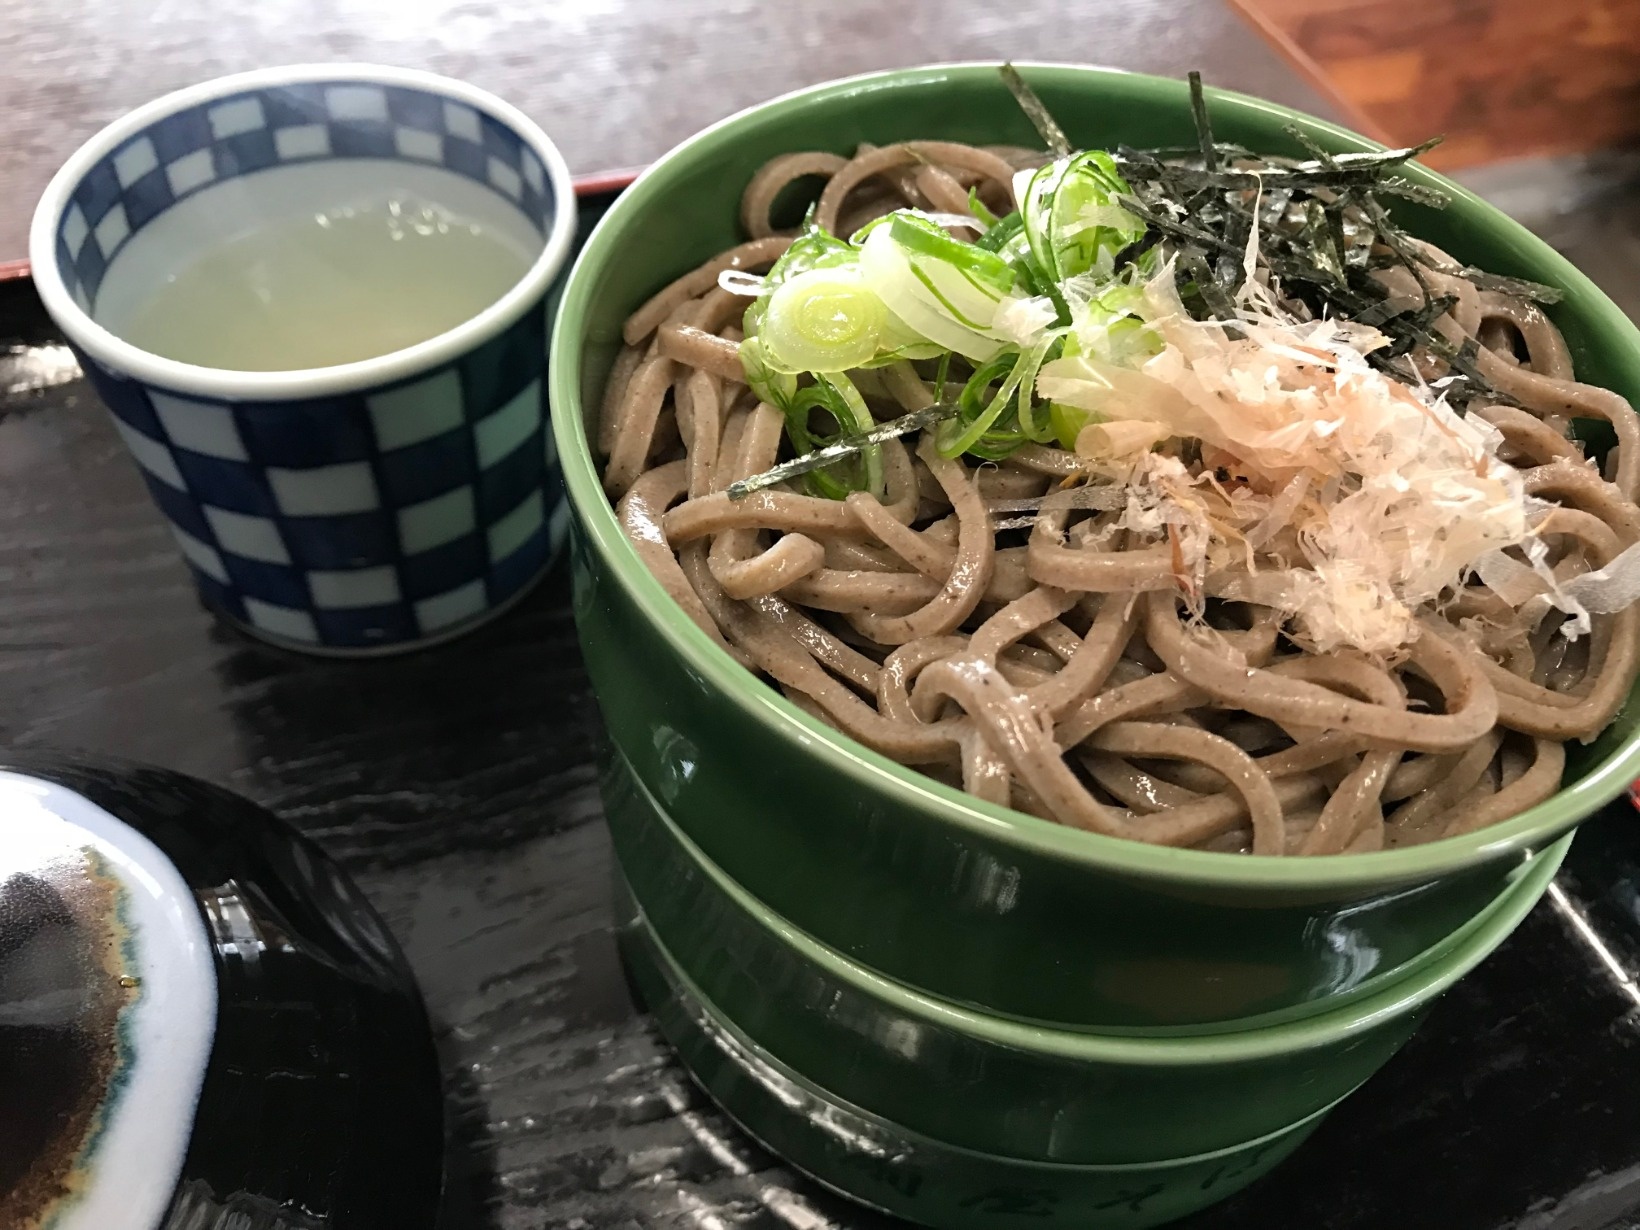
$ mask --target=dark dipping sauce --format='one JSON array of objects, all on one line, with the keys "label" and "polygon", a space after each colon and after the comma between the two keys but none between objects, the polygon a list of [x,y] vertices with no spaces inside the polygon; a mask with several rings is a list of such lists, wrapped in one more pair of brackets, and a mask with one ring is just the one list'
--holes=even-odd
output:
[{"label": "dark dipping sauce", "polygon": [[122,957],[124,929],[119,916],[119,886],[92,851],[63,849],[35,868],[0,880],[0,1225],[10,1230],[33,1230],[48,1223],[61,1205],[75,1194],[110,1095],[124,1068],[119,1014],[138,994],[135,980],[127,976]]}]

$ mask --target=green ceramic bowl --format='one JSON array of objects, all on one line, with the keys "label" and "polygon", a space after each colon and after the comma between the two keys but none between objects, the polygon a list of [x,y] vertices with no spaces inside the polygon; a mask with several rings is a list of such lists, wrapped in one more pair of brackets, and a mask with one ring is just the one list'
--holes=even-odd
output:
[{"label": "green ceramic bowl", "polygon": [[[1621,790],[1640,768],[1636,705],[1590,748],[1575,748],[1565,788],[1551,800],[1482,832],[1413,849],[1321,859],[1259,859],[1152,847],[1071,830],[978,801],[888,761],[814,720],[743,670],[694,627],[643,568],[602,494],[584,423],[597,404],[625,315],[665,281],[737,241],[737,199],[754,168],[778,152],[920,137],[1027,143],[1036,139],[989,65],[965,65],[877,74],[809,89],[729,118],[670,152],[617,201],[590,239],[568,281],[550,352],[554,435],[575,515],[575,604],[582,645],[612,739],[682,831],[749,892],[795,925],[865,966],[953,1001],[1025,1020],[1109,1031],[1255,1026],[1300,1016],[1386,985],[1493,902],[1524,852],[1540,849]],[[1409,177],[1445,188],[1454,198],[1446,211],[1404,208],[1407,223],[1467,262],[1564,287],[1567,299],[1554,310],[1584,377],[1640,398],[1640,334],[1587,279],[1535,237],[1464,190],[1414,165]],[[1177,145],[1192,134],[1183,83],[1084,67],[1027,67],[1027,75],[1078,144]],[[1213,125],[1222,137],[1275,153],[1302,152],[1283,127],[1295,123],[1332,150],[1375,148],[1362,137],[1262,101],[1210,91]]]},{"label": "green ceramic bowl", "polygon": [[1072,1165],[985,1154],[936,1141],[843,1102],[811,1083],[749,1040],[696,990],[655,938],[647,922],[629,899],[617,939],[638,992],[697,1083],[750,1135],[792,1165],[836,1191],[861,1203],[942,1230],[991,1230],[1010,1224],[1068,1230],[1135,1230],[1173,1220],[1230,1195],[1274,1168],[1313,1132],[1330,1107],[1267,1137],[1195,1157],[1126,1165]]},{"label": "green ceramic bowl", "polygon": [[618,862],[653,937],[696,995],[740,1035],[832,1098],[947,1147],[1035,1163],[1083,1166],[1135,1165],[1231,1149],[1284,1132],[1328,1107],[1370,1077],[1413,1032],[1428,1004],[1505,939],[1545,891],[1572,840],[1570,835],[1515,866],[1505,890],[1440,960],[1353,1004],[1282,1025],[1206,1036],[1118,1037],[1051,1029],[958,1007],[882,977],[840,954],[757,902],[673,825],[618,752],[607,762],[604,795]]}]

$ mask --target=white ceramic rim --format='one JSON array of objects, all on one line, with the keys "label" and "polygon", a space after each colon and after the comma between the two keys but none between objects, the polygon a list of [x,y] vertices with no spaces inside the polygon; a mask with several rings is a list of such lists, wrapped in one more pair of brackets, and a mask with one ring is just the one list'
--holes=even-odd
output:
[{"label": "white ceramic rim", "polygon": [[[509,327],[546,293],[568,256],[576,222],[575,195],[567,163],[550,138],[518,108],[470,84],[428,72],[373,64],[340,63],[277,67],[220,77],[166,95],[133,110],[102,129],[72,154],[48,184],[32,218],[28,245],[34,283],[50,316],[70,339],[100,364],[145,384],[184,394],[234,400],[285,400],[326,396],[395,383],[456,359]],[[90,169],[128,139],[167,116],[189,107],[248,90],[315,81],[364,82],[418,89],[467,104],[510,127],[543,162],[554,203],[554,221],[541,252],[524,276],[496,302],[456,327],[420,343],[376,358],[327,367],[270,372],[247,372],[199,366],[157,356],[119,338],[80,308],[68,291],[57,266],[55,237],[72,193]]]}]

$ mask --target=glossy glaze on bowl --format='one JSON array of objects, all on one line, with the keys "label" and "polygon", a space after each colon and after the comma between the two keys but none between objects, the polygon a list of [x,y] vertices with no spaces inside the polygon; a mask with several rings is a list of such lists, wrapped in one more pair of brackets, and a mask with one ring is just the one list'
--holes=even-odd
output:
[{"label": "glossy glaze on bowl", "polygon": [[[916,137],[1029,143],[1034,138],[989,65],[890,72],[814,88],[728,119],[664,157],[610,210],[571,275],[555,335],[551,370],[555,436],[576,516],[576,610],[582,643],[610,732],[642,782],[711,859],[784,918],[868,967],[953,1000],[1028,1020],[1099,1029],[1211,1026],[1313,1012],[1344,994],[1379,988],[1484,909],[1525,851],[1540,849],[1625,786],[1640,765],[1633,704],[1599,742],[1574,752],[1565,790],[1515,819],[1471,835],[1415,849],[1321,859],[1256,859],[1163,849],[1081,833],[983,803],[890,762],[809,717],[743,670],[693,626],[642,567],[603,497],[583,422],[597,402],[625,314],[671,277],[736,241],[737,196],[754,169],[774,153]],[[1455,199],[1445,212],[1406,208],[1408,225],[1468,262],[1562,286],[1568,296],[1554,311],[1584,377],[1640,398],[1640,334],[1591,283],[1534,236],[1464,191],[1415,166],[1409,176],[1448,188]],[[1082,67],[1034,67],[1027,73],[1078,144],[1180,144],[1192,133],[1183,83]],[[1282,127],[1295,122],[1333,150],[1373,148],[1346,131],[1240,95],[1210,94],[1218,135],[1274,153],[1302,152]]]},{"label": "glossy glaze on bowl", "polygon": [[602,788],[618,861],[649,926],[691,984],[757,1046],[839,1099],[931,1139],[986,1154],[1074,1165],[1133,1164],[1221,1150],[1283,1130],[1336,1102],[1372,1075],[1411,1035],[1431,1001],[1502,942],[1545,891],[1570,844],[1570,835],[1518,867],[1507,890],[1484,912],[1475,928],[1437,962],[1359,1002],[1288,1024],[1210,1036],[1149,1038],[1104,1036],[1032,1026],[956,1007],[874,974],[760,905],[683,835],[616,752],[606,766]]},{"label": "glossy glaze on bowl", "polygon": [[1137,1230],[1167,1222],[1233,1194],[1278,1165],[1319,1126],[1330,1107],[1270,1136],[1204,1155],[1129,1165],[1087,1166],[1040,1162],[975,1152],[928,1138],[850,1105],[796,1073],[749,1040],[705,998],[671,958],[623,884],[617,884],[619,943],[636,989],[698,1084],[751,1136],[820,1183],[868,1206],[941,1230],[991,1230],[1009,1223],[1068,1230]]}]

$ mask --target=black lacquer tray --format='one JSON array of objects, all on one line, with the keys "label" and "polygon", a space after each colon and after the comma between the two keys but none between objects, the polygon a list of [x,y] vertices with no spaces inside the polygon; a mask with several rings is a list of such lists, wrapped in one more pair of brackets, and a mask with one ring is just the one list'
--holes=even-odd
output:
[{"label": "black lacquer tray", "polygon": [[[292,821],[343,863],[381,912],[416,968],[438,1036],[451,1123],[443,1225],[453,1230],[588,1230],[877,1227],[891,1224],[811,1184],[750,1142],[691,1086],[631,997],[615,952],[609,846],[596,793],[597,712],[579,659],[562,568],[504,619],[448,647],[385,662],[347,663],[296,657],[245,640],[201,612],[174,546],[104,413],[72,365],[25,278],[0,283],[0,737],[8,746],[78,748],[167,765],[241,791]],[[1439,1004],[1420,1034],[1274,1174],[1226,1203],[1177,1225],[1192,1230],[1583,1230],[1640,1226],[1640,818],[1621,800],[1586,825],[1552,892],[1507,944]],[[1009,1223],[1029,1225],[1031,1192],[1012,1194]],[[582,196],[588,223],[608,202],[607,192]]]}]

